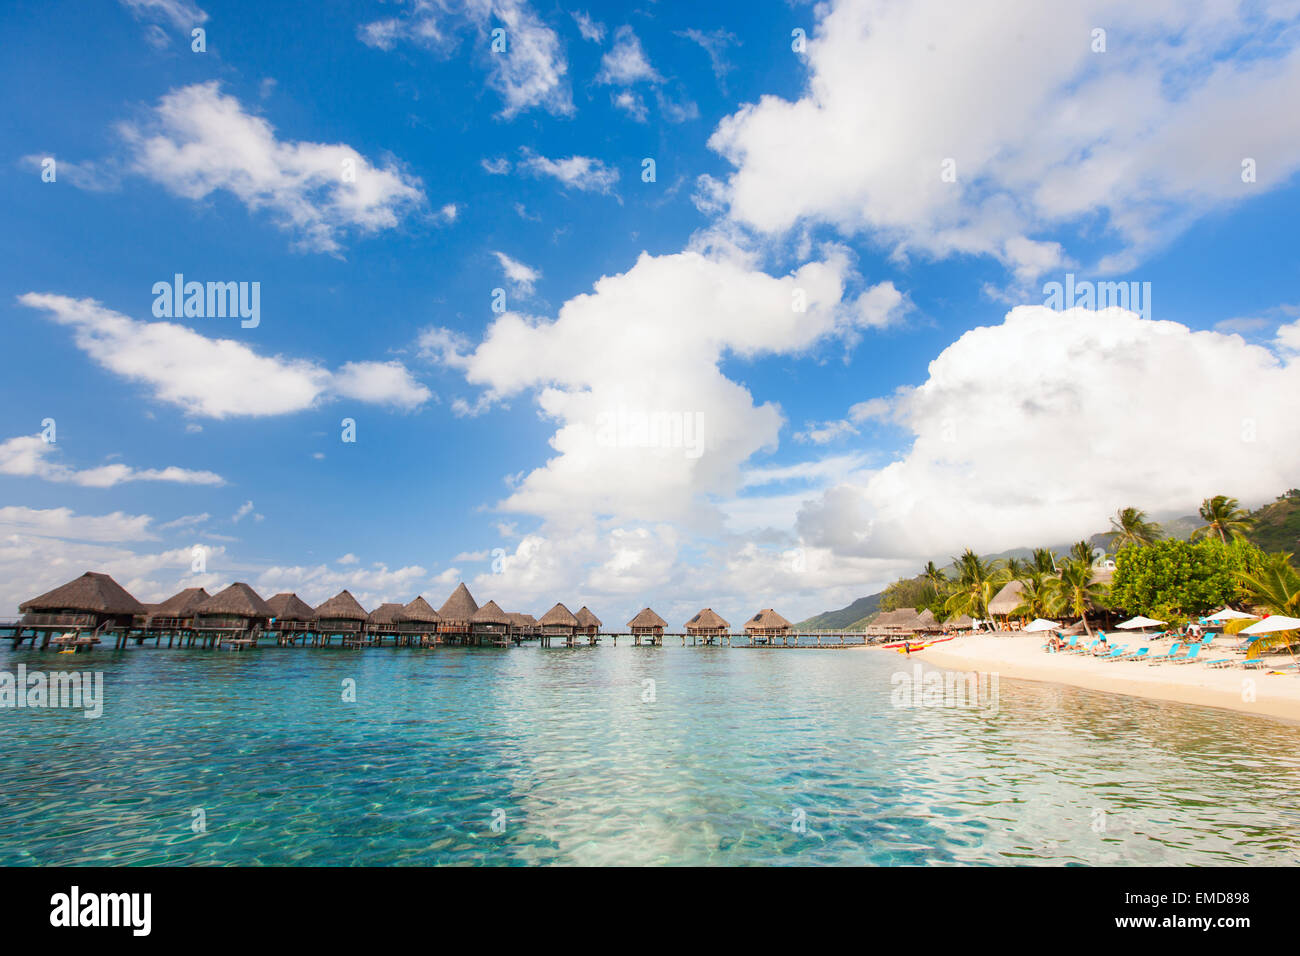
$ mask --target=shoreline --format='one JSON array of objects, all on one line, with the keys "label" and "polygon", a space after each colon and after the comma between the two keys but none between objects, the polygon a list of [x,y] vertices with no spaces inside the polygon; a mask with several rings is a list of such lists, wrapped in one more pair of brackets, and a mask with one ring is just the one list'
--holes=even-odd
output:
[{"label": "shoreline", "polygon": [[[1247,671],[1237,668],[1211,669],[1200,663],[1151,665],[1136,661],[1107,661],[1073,654],[1048,654],[1042,650],[1043,637],[1012,632],[995,635],[970,635],[916,653],[916,659],[946,670],[996,672],[1000,677],[1058,684],[1136,697],[1227,709],[1300,725],[1300,675],[1292,673],[1270,675],[1264,670]],[[1152,642],[1152,655],[1165,650],[1169,642]],[[1209,659],[1237,655],[1215,653]],[[1115,644],[1126,643],[1122,637],[1114,636]],[[1143,644],[1129,640],[1131,650]],[[1253,688],[1254,700],[1246,699]]]}]

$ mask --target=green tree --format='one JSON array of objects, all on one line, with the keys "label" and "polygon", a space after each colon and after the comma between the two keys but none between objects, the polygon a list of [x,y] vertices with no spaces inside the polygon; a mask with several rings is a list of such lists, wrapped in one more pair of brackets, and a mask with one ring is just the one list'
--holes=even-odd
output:
[{"label": "green tree", "polygon": [[1071,546],[1069,554],[1069,560],[1084,563],[1091,566],[1094,560],[1094,547],[1088,540],[1080,540]]},{"label": "green tree", "polygon": [[1087,616],[1088,609],[1093,606],[1102,606],[1106,603],[1107,587],[1096,579],[1091,561],[1072,558],[1061,565],[1059,577],[1050,581],[1051,603],[1057,613],[1078,615],[1084,624],[1086,633],[1091,637],[1091,631]]},{"label": "green tree", "polygon": [[1115,517],[1111,519],[1111,548],[1117,550],[1127,545],[1143,545],[1152,544],[1162,536],[1162,531],[1158,524],[1149,520],[1146,512],[1132,507],[1127,507],[1120,510]]},{"label": "green tree", "polygon": [[988,604],[1002,587],[1011,579],[1009,572],[995,561],[983,559],[969,548],[959,557],[953,559],[958,571],[958,580],[954,583],[953,590],[945,602],[945,612],[954,615],[968,614],[973,618],[988,619]]},{"label": "green tree", "polygon": [[1023,589],[1021,593],[1021,604],[1016,607],[1012,613],[1016,615],[1034,618],[1047,617],[1054,613],[1054,586],[1055,576],[1033,569],[1023,579]]},{"label": "green tree", "polygon": [[1245,597],[1246,590],[1240,579],[1240,573],[1253,573],[1263,566],[1263,556],[1259,549],[1243,539],[1224,542],[1216,538],[1204,538],[1194,542],[1165,538],[1150,545],[1125,547],[1116,554],[1116,569],[1110,590],[1112,604],[1130,614],[1145,614],[1168,620],[1170,615],[1198,616]]},{"label": "green tree", "polygon": [[935,588],[936,592],[940,592],[945,588],[948,583],[948,578],[944,571],[936,566],[933,561],[928,561],[923,571],[921,576]]},{"label": "green tree", "polygon": [[1046,548],[1037,548],[1033,550],[1032,563],[1035,570],[1047,574],[1055,574],[1057,570],[1056,560],[1055,556],[1051,550]]},{"label": "green tree", "polygon": [[[1246,593],[1246,601],[1273,614],[1300,618],[1300,575],[1290,562],[1293,555],[1286,553],[1275,553],[1266,556],[1260,568],[1252,572],[1239,572],[1238,577]],[[1285,631],[1261,635],[1252,643],[1248,651],[1248,657],[1257,657],[1267,651],[1291,646],[1297,639],[1297,631]]]},{"label": "green tree", "polygon": [[1240,509],[1238,499],[1222,495],[1217,495],[1203,501],[1199,511],[1200,517],[1207,523],[1193,532],[1192,538],[1196,539],[1217,534],[1221,542],[1226,543],[1229,537],[1243,536],[1253,524],[1247,511]]}]

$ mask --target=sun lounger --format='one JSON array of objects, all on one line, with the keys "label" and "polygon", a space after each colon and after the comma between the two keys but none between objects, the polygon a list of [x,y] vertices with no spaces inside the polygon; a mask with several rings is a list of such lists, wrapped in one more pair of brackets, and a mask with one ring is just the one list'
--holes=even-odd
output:
[{"label": "sun lounger", "polygon": [[1150,651],[1150,647],[1142,647],[1135,652],[1122,655],[1118,657],[1109,657],[1104,659],[1115,661],[1126,660],[1130,661],[1141,660],[1147,657]]},{"label": "sun lounger", "polygon": [[1105,660],[1110,660],[1117,659],[1125,653],[1127,647],[1119,646],[1107,653],[1096,655]]},{"label": "sun lounger", "polygon": [[1170,660],[1175,659],[1184,645],[1180,643],[1176,642],[1169,649],[1167,654],[1158,656],[1148,661],[1149,664],[1153,665]]},{"label": "sun lounger", "polygon": [[1083,645],[1078,645],[1070,649],[1075,653],[1084,654],[1091,653],[1097,646],[1100,643],[1099,639],[1095,639],[1088,643]]},{"label": "sun lounger", "polygon": [[1201,643],[1190,645],[1188,652],[1185,656],[1170,660],[1169,663],[1178,664],[1185,664],[1196,660],[1203,646]]}]

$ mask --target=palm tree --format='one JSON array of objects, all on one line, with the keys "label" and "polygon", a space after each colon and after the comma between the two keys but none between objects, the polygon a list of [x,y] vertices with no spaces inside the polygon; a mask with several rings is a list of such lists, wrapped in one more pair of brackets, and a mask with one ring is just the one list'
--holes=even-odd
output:
[{"label": "palm tree", "polygon": [[1046,574],[1054,574],[1057,569],[1055,556],[1051,550],[1046,548],[1037,548],[1033,550],[1032,562],[1033,566],[1036,571]]},{"label": "palm tree", "polygon": [[[1248,602],[1273,614],[1300,618],[1300,575],[1290,562],[1293,555],[1284,553],[1275,553],[1266,556],[1262,570],[1255,574],[1238,571],[1238,577],[1246,592]],[[1248,657],[1255,657],[1272,648],[1290,646],[1296,640],[1296,632],[1288,631],[1261,635],[1249,648]]]},{"label": "palm tree", "polygon": [[1023,580],[1024,585],[1021,594],[1021,603],[1011,613],[1024,617],[1037,618],[1050,616],[1053,606],[1054,576],[1032,569]]},{"label": "palm tree", "polygon": [[1127,507],[1118,511],[1116,517],[1111,519],[1112,532],[1111,545],[1116,550],[1128,545],[1142,546],[1152,544],[1162,536],[1162,530],[1158,524],[1148,520],[1147,512],[1131,507]]},{"label": "palm tree", "polygon": [[1247,511],[1239,508],[1239,503],[1237,499],[1223,495],[1217,495],[1204,500],[1199,510],[1200,517],[1207,523],[1193,532],[1192,538],[1196,539],[1217,532],[1222,542],[1226,543],[1229,536],[1237,537],[1243,535],[1254,524]]},{"label": "palm tree", "polygon": [[967,614],[973,618],[988,619],[988,604],[1011,577],[1005,568],[999,568],[996,561],[985,560],[968,548],[960,557],[954,558],[954,562],[958,569],[958,579],[955,585],[955,590],[945,601],[944,610],[950,614]]},{"label": "palm tree", "polygon": [[1086,615],[1089,606],[1103,603],[1106,593],[1106,586],[1095,579],[1091,561],[1072,558],[1061,565],[1059,578],[1051,580],[1052,605],[1058,613],[1078,614],[1090,638],[1091,632]]},{"label": "palm tree", "polygon": [[1080,540],[1071,546],[1068,559],[1091,566],[1094,560],[1094,549],[1091,543],[1086,540]]},{"label": "palm tree", "polygon": [[1016,580],[1023,580],[1031,569],[1030,564],[1022,559],[1013,557],[1006,560],[1005,567],[1011,579]]},{"label": "palm tree", "polygon": [[944,571],[936,566],[933,561],[928,561],[923,571],[921,576],[934,587],[937,593],[942,593],[943,588],[947,585],[948,579]]}]

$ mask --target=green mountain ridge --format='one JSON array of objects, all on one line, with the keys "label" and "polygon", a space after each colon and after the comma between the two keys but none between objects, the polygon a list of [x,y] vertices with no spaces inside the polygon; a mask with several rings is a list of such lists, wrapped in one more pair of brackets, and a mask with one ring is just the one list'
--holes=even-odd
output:
[{"label": "green mountain ridge", "polygon": [[[1284,551],[1300,556],[1300,490],[1294,490],[1250,513],[1255,525],[1246,535],[1247,539],[1266,552]],[[798,623],[796,627],[802,630],[861,630],[877,615],[884,592],[880,591],[858,599],[842,609],[826,611]],[[1204,522],[1197,514],[1156,518],[1165,537],[1186,540]],[[1025,547],[1012,549],[983,557],[999,560],[1014,558],[1029,559],[1034,549]],[[1096,547],[1108,548],[1110,532],[1098,532],[1087,539]],[[1050,547],[1055,554],[1063,554],[1069,551],[1070,543]],[[943,569],[950,574],[956,566],[949,564]]]}]

